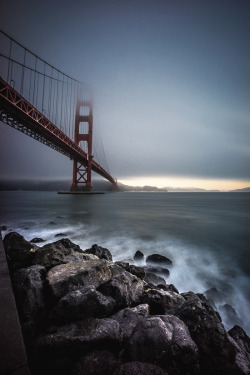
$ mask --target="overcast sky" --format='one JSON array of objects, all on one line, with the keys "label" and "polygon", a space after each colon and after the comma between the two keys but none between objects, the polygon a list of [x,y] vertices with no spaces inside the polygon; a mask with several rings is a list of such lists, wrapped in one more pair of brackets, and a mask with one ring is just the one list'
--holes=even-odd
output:
[{"label": "overcast sky", "polygon": [[[153,177],[156,185],[159,178],[166,187],[175,179],[206,180],[250,181],[250,0],[203,0],[70,0],[1,0],[0,24],[3,30],[38,55],[71,76],[92,86],[94,90],[94,126],[100,129],[110,172],[117,180],[148,182]],[[20,177],[49,178],[72,177],[72,161],[28,137],[1,123],[0,136],[1,175],[8,178]]]}]

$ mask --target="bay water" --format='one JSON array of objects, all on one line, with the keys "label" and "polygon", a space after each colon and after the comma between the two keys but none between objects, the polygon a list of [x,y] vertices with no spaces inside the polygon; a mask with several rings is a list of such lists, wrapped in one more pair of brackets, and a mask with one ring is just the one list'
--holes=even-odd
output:
[{"label": "bay water", "polygon": [[[217,288],[224,296],[221,304],[229,304],[235,309],[243,327],[250,334],[250,193],[110,193],[95,195],[60,195],[55,192],[32,192],[19,191],[15,192],[0,192],[0,225],[8,227],[2,231],[3,236],[10,231],[16,231],[29,240],[39,236],[45,240],[41,245],[66,237],[80,246],[84,250],[91,247],[95,243],[110,250],[115,260],[133,259],[134,253],[139,249],[145,256],[156,253],[169,257],[173,262],[167,282],[175,285],[179,292],[193,291],[197,293],[202,293],[211,288]],[[232,328],[225,323],[227,329]]]}]

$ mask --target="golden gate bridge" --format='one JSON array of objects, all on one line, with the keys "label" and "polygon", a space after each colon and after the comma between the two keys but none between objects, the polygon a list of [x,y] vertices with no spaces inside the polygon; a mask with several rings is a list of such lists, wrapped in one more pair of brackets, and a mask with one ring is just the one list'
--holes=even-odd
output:
[{"label": "golden gate bridge", "polygon": [[112,183],[114,191],[117,191],[117,181],[111,176],[107,166],[101,166],[106,160],[104,152],[104,160],[99,162],[93,158],[93,105],[91,89],[86,85],[64,73],[35,54],[1,30],[0,32],[0,121],[65,155],[73,160],[73,178],[71,192],[92,191],[91,172],[94,171]]}]

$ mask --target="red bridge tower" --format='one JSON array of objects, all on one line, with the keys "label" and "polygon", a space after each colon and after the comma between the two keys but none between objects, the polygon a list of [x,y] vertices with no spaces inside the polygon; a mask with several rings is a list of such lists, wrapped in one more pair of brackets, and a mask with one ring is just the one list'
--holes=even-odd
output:
[{"label": "red bridge tower", "polygon": [[80,101],[78,98],[77,102],[75,120],[75,130],[74,141],[78,146],[81,141],[87,142],[87,163],[85,164],[81,163],[74,158],[73,173],[73,180],[71,188],[71,191],[92,191],[91,176],[91,166],[93,157],[92,152],[92,139],[93,117],[93,111],[92,100],[88,101]]}]

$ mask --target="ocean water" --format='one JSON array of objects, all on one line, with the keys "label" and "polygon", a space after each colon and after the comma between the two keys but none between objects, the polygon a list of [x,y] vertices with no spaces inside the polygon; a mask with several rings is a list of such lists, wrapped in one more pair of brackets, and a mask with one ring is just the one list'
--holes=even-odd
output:
[{"label": "ocean water", "polygon": [[[109,249],[113,255],[114,260],[130,259],[138,249],[146,255],[158,253],[171,258],[173,262],[167,283],[173,283],[180,292],[194,291],[199,294],[215,286],[224,296],[221,304],[228,303],[235,309],[242,326],[250,335],[250,193],[110,193],[99,195],[59,195],[55,192],[0,192],[0,225],[7,225],[7,230],[3,231],[3,236],[10,231],[16,231],[29,240],[35,237],[42,237],[48,243],[60,239],[54,236],[60,233],[69,238],[83,249],[89,248],[95,243]],[[226,321],[226,316],[220,313],[227,329],[239,321]]]}]

